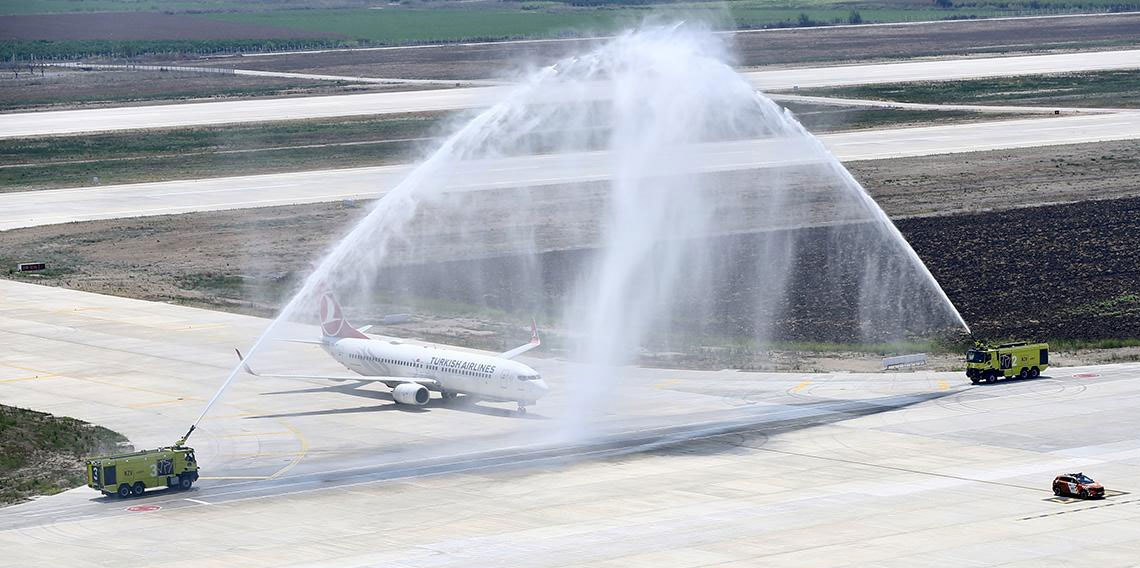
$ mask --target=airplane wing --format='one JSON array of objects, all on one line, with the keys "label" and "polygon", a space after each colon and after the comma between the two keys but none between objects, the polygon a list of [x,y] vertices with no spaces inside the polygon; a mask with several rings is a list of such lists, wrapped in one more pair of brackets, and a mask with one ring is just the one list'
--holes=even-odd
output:
[{"label": "airplane wing", "polygon": [[427,387],[438,387],[438,382],[433,379],[428,379],[400,377],[383,377],[356,375],[350,376],[316,375],[276,374],[265,374],[256,372],[245,362],[239,350],[235,349],[244,371],[251,375],[266,378],[301,380],[321,379],[326,380],[370,382],[379,382],[393,389],[400,384],[409,383],[420,384]]},{"label": "airplane wing", "polygon": [[537,326],[535,321],[532,317],[532,337],[529,343],[520,346],[500,354],[499,357],[506,359],[511,359],[539,346],[541,343],[537,330]]},{"label": "airplane wing", "polygon": [[[288,342],[306,344],[321,345],[325,343],[325,341],[321,340],[297,339],[291,338],[278,338],[276,341]],[[362,334],[374,327],[373,325],[367,325],[356,329]]]},{"label": "airplane wing", "polygon": [[275,339],[278,341],[306,344],[322,345],[324,342],[320,340],[293,339],[287,339],[283,338],[281,339]]}]

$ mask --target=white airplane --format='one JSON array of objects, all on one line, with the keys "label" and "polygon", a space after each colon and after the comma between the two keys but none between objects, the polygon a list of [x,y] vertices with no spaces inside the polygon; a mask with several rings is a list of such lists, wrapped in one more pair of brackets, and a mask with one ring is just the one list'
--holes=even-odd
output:
[{"label": "white airplane", "polygon": [[477,354],[441,347],[406,344],[396,340],[371,338],[363,333],[371,326],[357,329],[344,318],[342,309],[330,291],[321,295],[320,311],[322,336],[320,341],[292,340],[319,345],[337,361],[361,376],[292,375],[273,375],[256,373],[247,364],[243,365],[246,372],[260,377],[294,379],[320,379],[381,382],[391,389],[393,398],[399,404],[424,405],[429,402],[431,390],[438,391],[446,402],[461,393],[477,400],[500,402],[517,402],[519,414],[525,414],[526,406],[534,404],[550,390],[538,373],[528,366],[511,359],[541,345],[534,323],[530,342],[496,356]]}]

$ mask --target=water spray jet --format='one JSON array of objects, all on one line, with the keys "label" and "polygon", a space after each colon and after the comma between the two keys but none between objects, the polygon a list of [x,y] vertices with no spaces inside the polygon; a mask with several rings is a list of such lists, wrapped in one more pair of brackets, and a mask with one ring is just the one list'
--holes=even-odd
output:
[{"label": "water spray jet", "polygon": [[[381,197],[320,262],[245,356],[253,358],[283,322],[307,319],[319,284],[368,290],[402,269],[389,263],[392,244],[416,241],[415,248],[449,251],[455,259],[476,266],[486,257],[479,240],[455,237],[490,232],[522,211],[545,217],[514,228],[504,243],[530,259],[506,275],[494,270],[451,271],[446,274],[476,302],[505,297],[503,283],[545,284],[525,300],[531,311],[556,314],[570,332],[569,359],[582,363],[568,380],[556,438],[590,437],[597,415],[615,410],[622,395],[623,366],[633,364],[649,335],[700,336],[706,329],[725,329],[726,315],[744,314],[742,327],[759,340],[804,332],[796,314],[835,311],[834,333],[854,338],[869,333],[895,338],[950,327],[969,329],[925,265],[873,199],[832,154],[791,115],[755,89],[732,68],[724,39],[697,25],[679,23],[631,30],[592,50],[535,72],[509,91],[502,101],[460,125],[392,191]],[[539,155],[545,160],[577,160],[585,156],[605,160],[605,180],[565,180],[544,192],[556,205],[546,211],[523,190],[508,194],[451,192],[457,172],[507,156]],[[769,140],[792,159],[776,156],[772,165],[723,176],[731,167],[709,172],[706,157],[732,141]],[[573,271],[558,271],[559,282],[544,281],[544,254],[586,250]],[[436,227],[420,211],[449,212],[449,227]],[[726,247],[725,236],[758,236],[757,240]],[[827,270],[807,269],[819,254],[827,255]],[[565,218],[576,218],[574,229],[557,230]],[[748,255],[749,272],[740,274],[740,255]],[[537,235],[558,234],[557,247]],[[239,372],[240,364],[229,374],[222,390]],[[590,184],[605,185],[600,195]]]}]

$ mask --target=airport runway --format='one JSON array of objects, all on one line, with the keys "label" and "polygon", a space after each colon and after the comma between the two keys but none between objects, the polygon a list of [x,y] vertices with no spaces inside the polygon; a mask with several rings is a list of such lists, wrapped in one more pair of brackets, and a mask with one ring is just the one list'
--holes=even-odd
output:
[{"label": "airport runway", "polygon": [[[354,199],[376,199],[395,187],[411,169],[408,165],[389,166],[66,189],[0,193],[0,230],[76,221],[271,206]],[[1140,112],[1015,120],[928,127],[856,131],[819,136],[825,145],[843,161],[868,160],[964,152],[1140,138]],[[606,154],[595,152],[556,157],[544,155],[467,163],[450,172],[449,190],[464,191],[562,184],[606,179],[610,170]],[[702,171],[711,172],[751,169],[803,163],[805,155],[814,155],[803,141],[758,140],[704,145],[698,151],[703,153]]]},{"label": "airport runway", "polygon": [[[64,111],[0,114],[0,137],[21,137],[88,132],[301,119],[411,112],[442,111],[488,106],[499,100],[509,87],[478,87],[441,90],[328,96],[125,107]],[[1140,50],[1114,51],[967,59],[951,59],[879,64],[745,72],[745,76],[760,90],[769,90],[874,83],[963,79],[1010,75],[1140,68]]]},{"label": "airport runway", "polygon": [[462,86],[484,86],[501,85],[502,81],[479,80],[405,79],[396,78],[349,76],[242,69],[162,65],[118,64],[106,64],[71,62],[64,62],[53,65],[58,67],[82,69],[86,70],[95,69],[131,71],[149,71],[236,75],[316,80],[338,82],[355,82],[388,85],[405,85],[451,87]]},{"label": "airport runway", "polygon": [[[1051,370],[1042,379],[972,386],[958,373],[790,374],[631,369],[587,421],[573,420],[570,392],[582,371],[560,360],[528,359],[556,389],[523,420],[496,405],[395,411],[384,392],[335,383],[240,379],[192,440],[208,478],[189,493],[159,493],[124,502],[103,498],[84,488],[0,510],[0,547],[12,565],[146,565],[161,559],[164,566],[654,566],[658,565],[789,566],[1134,566],[1140,543],[1140,464],[1139,363]],[[232,345],[246,345],[267,323],[257,318],[0,281],[0,401],[104,423],[145,447],[169,442],[180,434],[230,368]],[[1054,474],[1080,469],[1108,485],[1108,499],[1092,502],[1055,498],[1048,489]],[[329,367],[328,358],[293,347],[254,362],[269,369]],[[582,423],[594,425],[592,436],[576,435]],[[127,511],[130,505],[158,505],[148,512]]]}]

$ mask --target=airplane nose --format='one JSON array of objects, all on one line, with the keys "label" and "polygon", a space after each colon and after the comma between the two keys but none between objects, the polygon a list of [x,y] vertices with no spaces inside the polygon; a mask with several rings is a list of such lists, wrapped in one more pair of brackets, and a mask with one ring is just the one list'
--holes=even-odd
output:
[{"label": "airplane nose", "polygon": [[536,380],[531,382],[537,392],[539,396],[545,395],[549,390],[547,383],[542,379]]}]

